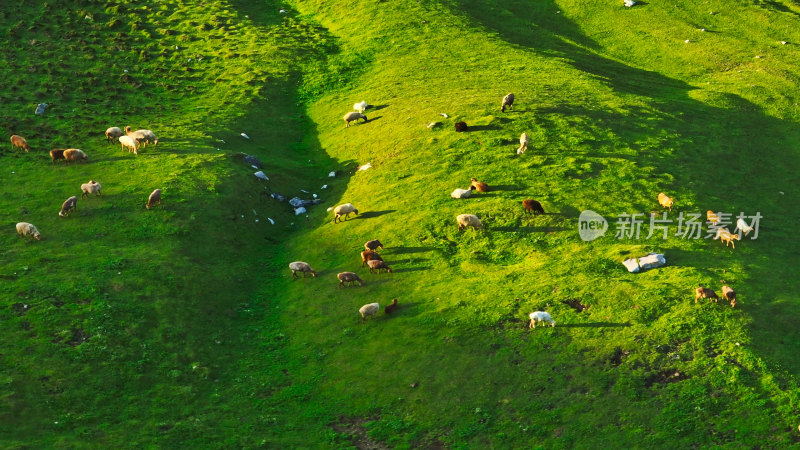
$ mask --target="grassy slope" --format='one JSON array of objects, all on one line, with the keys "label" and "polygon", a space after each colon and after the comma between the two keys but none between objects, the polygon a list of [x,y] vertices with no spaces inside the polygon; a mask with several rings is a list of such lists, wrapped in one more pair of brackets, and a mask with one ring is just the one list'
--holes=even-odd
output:
[{"label": "grassy slope", "polygon": [[[790,187],[797,174],[796,50],[777,41],[799,42],[790,5],[679,4],[680,8],[651,4],[632,9],[567,2],[518,2],[391,3],[297,2],[293,6],[217,1],[200,4],[128,2],[74,10],[52,1],[49,8],[22,4],[0,16],[10,32],[3,56],[10,87],[3,92],[5,132],[27,135],[39,153],[4,153],[3,195],[2,292],[6,299],[2,419],[5,446],[80,442],[131,446],[200,444],[310,446],[384,442],[390,445],[523,446],[677,445],[730,443],[781,445],[794,439],[798,335],[790,320],[799,312],[792,267],[797,252],[786,213],[799,205]],[[762,238],[740,243],[735,252],[711,241],[619,242],[606,238],[585,245],[574,232],[578,212],[588,207],[605,215],[656,210],[655,193],[674,194],[680,211],[762,211]],[[267,162],[271,188],[288,196],[329,183],[325,206],[351,200],[363,218],[334,227],[322,207],[311,209],[308,222],[268,199],[247,168],[225,154],[252,152]],[[128,124],[155,129],[164,142],[134,159],[98,137],[106,126]],[[691,303],[690,288],[701,282],[715,287],[723,277],[742,293],[741,310]],[[377,276],[358,268],[358,249],[371,238],[381,238],[394,274]],[[52,211],[90,177],[104,183],[104,198],[82,201],[74,218],[60,219]],[[651,250],[665,251],[671,266],[635,276],[621,271],[620,259]],[[88,150],[92,164],[50,168],[42,150],[68,145]],[[400,314],[360,325],[356,311],[361,304],[400,297]],[[446,195],[475,175],[500,189],[478,198],[456,203]],[[340,116],[362,98],[381,106],[366,124],[343,130]],[[555,329],[525,330],[526,313],[546,306],[560,324]],[[284,264],[300,258],[321,271],[319,279],[290,282]],[[9,232],[21,217],[38,225],[47,239],[32,245]],[[466,211],[481,215],[488,230],[456,233],[453,216]],[[346,269],[362,273],[367,286],[337,291],[335,274]],[[537,197],[552,214],[532,219],[521,217],[519,200]],[[165,208],[148,212],[140,206],[153,186],[165,187]],[[67,29],[75,30],[71,57],[62,63],[54,38]],[[511,90],[519,97],[514,113],[500,114],[499,98]],[[512,154],[522,130],[533,139],[524,158]],[[560,301],[577,297],[592,308],[579,314]],[[54,100],[45,118],[31,115],[35,102]],[[451,132],[456,119],[479,128],[463,135]],[[374,167],[366,172],[341,171],[367,161]],[[17,302],[34,305],[24,316],[14,312]],[[345,180],[323,178],[329,170],[340,170]],[[26,56],[40,51],[42,64]]]}]

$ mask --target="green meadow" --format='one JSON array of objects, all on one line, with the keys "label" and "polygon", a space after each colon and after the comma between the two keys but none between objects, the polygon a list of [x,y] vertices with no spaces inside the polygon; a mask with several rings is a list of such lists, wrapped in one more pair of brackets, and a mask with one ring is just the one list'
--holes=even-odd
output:
[{"label": "green meadow", "polygon": [[[485,0],[322,1],[170,0],[161,1],[13,0],[0,9],[0,247],[0,447],[7,448],[788,448],[800,445],[800,355],[797,218],[800,163],[800,4],[792,0],[645,1],[628,9],[620,2]],[[746,235],[731,248],[718,240],[676,237],[678,218],[709,211],[761,216],[757,240]],[[106,128],[127,126],[155,131],[160,141],[134,155],[105,140]],[[579,215],[595,210],[610,223],[606,235],[587,243],[579,235]],[[91,179],[102,183],[102,195],[78,200],[77,211],[62,219],[60,205]],[[370,274],[358,254],[372,238],[393,273]],[[667,266],[633,274],[621,262],[653,251],[665,254]],[[720,294],[723,283],[737,290],[737,304],[693,299],[700,283]],[[636,212],[644,222],[639,238],[618,238],[620,218]],[[84,164],[50,160],[53,148],[81,148],[90,158]],[[449,192],[468,187],[472,176],[490,185],[491,191],[456,201]],[[399,309],[362,320],[357,310],[366,303],[389,304],[396,297]],[[300,216],[273,195],[323,200]],[[667,239],[648,235],[650,213],[672,220]],[[360,214],[335,225],[329,207],[353,202]],[[342,116],[365,99],[367,120],[345,128]],[[458,231],[455,216],[466,213],[480,216],[484,229]],[[307,261],[319,276],[293,280],[288,262]],[[549,311],[557,325],[528,328],[528,313]],[[16,222],[32,222],[42,234],[40,242],[16,235]],[[339,289],[336,274],[355,271],[366,283]],[[241,154],[257,156],[269,181],[257,179]],[[541,201],[546,215],[527,215],[520,203],[526,198]],[[147,195],[162,188],[163,204],[147,210]],[[510,91],[517,97],[512,110],[501,112],[499,100]],[[30,153],[10,146],[12,133],[26,137]],[[671,212],[658,205],[660,191],[676,199]],[[531,140],[524,155],[516,152],[523,131]],[[453,130],[459,120],[468,123],[467,133]]]}]

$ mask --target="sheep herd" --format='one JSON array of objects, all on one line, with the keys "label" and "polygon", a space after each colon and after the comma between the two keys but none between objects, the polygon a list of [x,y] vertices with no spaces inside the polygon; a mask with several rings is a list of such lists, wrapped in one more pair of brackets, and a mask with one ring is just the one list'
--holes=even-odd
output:
[{"label": "sheep herd", "polygon": [[[130,126],[126,126],[124,131],[118,127],[111,127],[106,130],[105,135],[108,143],[116,139],[121,143],[123,149],[127,148],[137,156],[139,148],[148,144],[157,145],[158,139],[151,130],[140,130],[132,131]],[[70,148],[68,149],[51,149],[49,154],[53,163],[59,160],[63,160],[67,163],[71,162],[88,161],[88,155],[80,149]],[[41,240],[41,234],[35,226],[26,222],[18,222],[15,228],[21,237],[29,236],[34,239]],[[93,179],[88,182],[80,185],[81,199],[93,194],[101,196],[101,184]],[[75,195],[64,201],[58,214],[62,217],[66,217],[77,209],[77,196]],[[32,149],[26,139],[16,134],[11,136],[10,141],[14,149],[22,149],[28,152]],[[150,195],[145,206],[147,210],[161,202],[161,189],[155,189]]]}]

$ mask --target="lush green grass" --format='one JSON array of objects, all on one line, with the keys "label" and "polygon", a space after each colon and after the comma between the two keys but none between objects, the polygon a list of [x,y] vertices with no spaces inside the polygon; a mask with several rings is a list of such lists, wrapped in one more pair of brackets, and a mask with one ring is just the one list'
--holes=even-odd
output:
[{"label": "lush green grass", "polygon": [[[791,214],[800,204],[792,187],[798,173],[797,6],[790,2],[649,3],[635,7],[567,1],[328,2],[232,2],[21,3],[0,12],[3,130],[28,137],[34,152],[4,151],[2,165],[0,292],[4,297],[0,439],[4,447],[97,445],[122,446],[415,447],[502,448],[752,446],[784,447],[796,443],[800,336],[793,320],[800,311],[794,267],[798,261]],[[612,220],[619,213],[658,211],[656,195],[663,190],[677,199],[672,215],[709,210],[763,214],[759,239],[739,242],[735,250],[709,240],[580,240],[576,231],[579,211],[590,208]],[[325,202],[299,217],[274,199],[235,153],[254,153],[266,163],[267,189],[290,196],[316,192]],[[156,130],[162,142],[134,157],[103,141],[105,127],[129,125]],[[692,290],[700,282],[718,290],[723,279],[741,294],[738,306],[692,302]],[[372,275],[358,265],[364,241],[379,237],[393,274]],[[103,197],[82,200],[72,218],[58,218],[56,208],[91,177],[103,183]],[[666,253],[668,267],[629,275],[619,261],[651,251]],[[81,147],[91,156],[88,165],[52,165],[45,151],[55,147]],[[397,296],[398,312],[361,323],[357,308],[374,301],[386,304]],[[341,116],[363,98],[374,105],[367,123],[344,129]],[[460,202],[448,197],[474,175],[496,189]],[[326,207],[352,201],[362,213],[358,219],[334,225]],[[286,263],[304,259],[319,272],[319,278],[292,281]],[[457,232],[455,215],[474,212],[484,220],[485,230]],[[12,225],[21,219],[38,225],[42,242],[19,240]],[[362,275],[366,286],[337,290],[335,274],[349,269]],[[547,309],[559,325],[527,330],[527,313]],[[538,198],[550,214],[526,218],[519,203],[525,198]],[[143,202],[154,187],[164,188],[164,206],[147,212]],[[514,111],[501,114],[498,101],[508,91],[518,95]],[[513,153],[522,131],[532,138],[525,156]],[[52,105],[43,117],[32,115],[40,100]],[[453,122],[465,120],[473,131],[455,134]],[[563,301],[577,299],[590,308],[579,313]],[[358,173],[355,166],[369,162],[374,168]]]}]

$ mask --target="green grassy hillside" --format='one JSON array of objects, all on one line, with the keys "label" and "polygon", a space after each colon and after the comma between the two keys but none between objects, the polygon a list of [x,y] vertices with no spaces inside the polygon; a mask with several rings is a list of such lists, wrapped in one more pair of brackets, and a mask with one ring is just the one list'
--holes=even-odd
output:
[{"label": "green grassy hillside", "polygon": [[[109,446],[323,448],[554,448],[746,446],[796,446],[800,333],[793,324],[800,311],[795,271],[800,249],[793,236],[800,137],[796,87],[800,61],[797,5],[790,1],[612,4],[559,1],[248,2],[221,1],[24,2],[0,10],[1,129],[28,138],[30,153],[3,146],[0,207],[0,270],[3,320],[0,437],[3,447]],[[615,239],[613,229],[619,214],[660,212],[659,191],[677,200],[669,218],[709,210],[762,215],[758,240],[744,238],[733,249],[710,239],[644,239]],[[107,126],[153,129],[161,140],[135,156],[104,140]],[[608,218],[612,231],[587,243],[578,236],[578,215],[588,208]],[[359,266],[364,241],[378,238],[392,273],[377,275]],[[740,294],[737,306],[693,301],[693,290],[700,282],[718,291],[727,283]],[[103,184],[103,196],[81,200],[70,218],[57,217],[57,208],[91,178]],[[638,274],[627,273],[620,261],[653,251],[666,254],[668,266]],[[91,158],[84,164],[51,163],[48,149],[81,147]],[[360,320],[360,305],[399,298],[397,313]],[[299,216],[269,193],[324,200]],[[362,99],[372,104],[367,122],[345,128],[341,117]],[[493,188],[463,201],[448,197],[453,188],[466,188],[474,176]],[[358,218],[334,225],[328,208],[349,201],[360,210]],[[527,329],[527,315],[534,310],[549,310],[558,326]],[[292,280],[287,263],[309,261],[319,277]],[[33,222],[44,236],[38,243],[17,237],[14,223]],[[485,229],[457,231],[456,214],[478,214]],[[270,181],[258,180],[238,153],[260,157]],[[337,289],[336,273],[357,271],[365,286]],[[520,204],[525,197],[540,200],[548,214],[528,217]],[[164,206],[144,209],[148,193],[162,187]],[[510,91],[517,96],[513,111],[500,112],[500,98]],[[515,154],[522,131],[532,139],[525,155]],[[456,134],[453,123],[464,120],[471,130]],[[40,101],[50,105],[42,117],[32,113]]]}]

